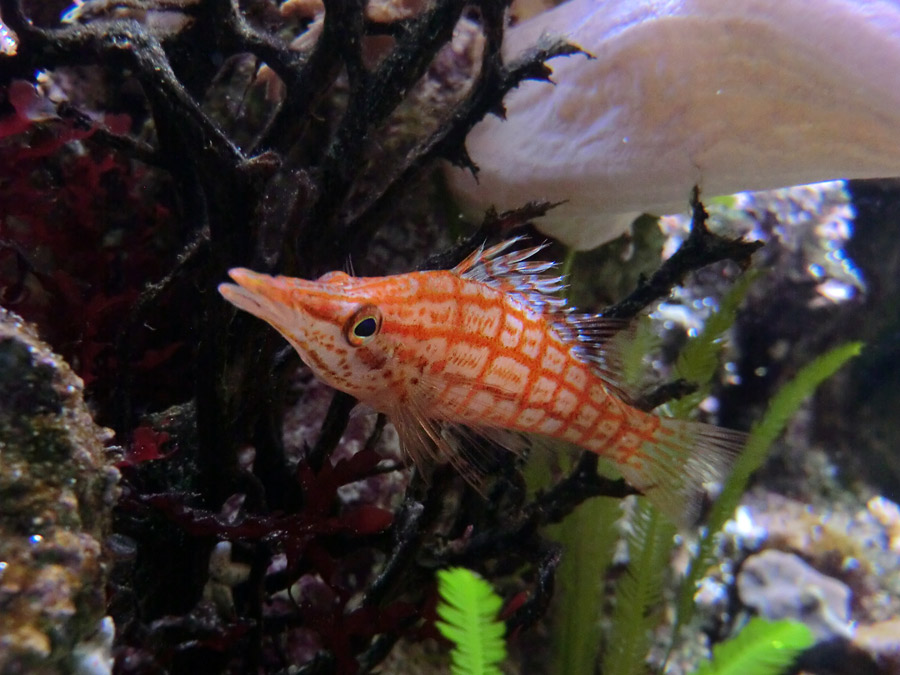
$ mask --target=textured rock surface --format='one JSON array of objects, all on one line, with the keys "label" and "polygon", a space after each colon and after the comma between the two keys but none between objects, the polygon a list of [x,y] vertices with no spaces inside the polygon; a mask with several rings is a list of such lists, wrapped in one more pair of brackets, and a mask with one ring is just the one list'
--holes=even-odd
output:
[{"label": "textured rock surface", "polygon": [[83,401],[81,380],[15,315],[0,309],[0,673],[109,673],[108,650],[112,627],[105,615],[105,570],[101,542],[109,526],[110,512],[116,496],[118,471],[107,462],[103,445],[110,433],[94,423]]},{"label": "textured rock surface", "polygon": [[810,627],[819,639],[835,637],[848,637],[851,633],[849,624],[851,592],[845,584],[812,568],[796,555],[775,550],[766,550],[749,558],[745,561],[737,578],[737,588],[742,602],[770,620],[791,619],[802,621]]}]

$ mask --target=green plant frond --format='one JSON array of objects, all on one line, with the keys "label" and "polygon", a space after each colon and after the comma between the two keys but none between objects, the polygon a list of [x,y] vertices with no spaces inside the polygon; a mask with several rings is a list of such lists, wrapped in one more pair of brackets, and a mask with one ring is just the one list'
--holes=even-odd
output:
[{"label": "green plant frond", "polygon": [[506,658],[505,636],[505,623],[496,617],[502,605],[502,600],[493,590],[489,583],[473,572],[463,567],[438,571],[438,587],[441,600],[436,610],[440,619],[436,625],[441,634],[453,643],[451,672],[455,675],[497,675],[501,673],[497,665]]},{"label": "green plant frond", "polygon": [[675,369],[680,377],[699,384],[705,384],[711,380],[718,365],[718,357],[720,350],[717,343],[723,335],[733,324],[736,318],[738,308],[743,301],[750,287],[761,274],[757,269],[746,273],[737,280],[722,300],[718,310],[709,316],[701,333],[685,345],[676,363]]},{"label": "green plant frond", "polygon": [[[796,412],[804,401],[813,394],[820,384],[829,378],[848,361],[861,353],[863,346],[862,342],[851,342],[837,347],[815,359],[799,371],[792,381],[783,386],[771,400],[764,416],[752,429],[744,451],[736,465],[729,482],[743,481],[745,486],[748,477],[764,463],[769,448],[781,433],[789,420]],[[718,515],[721,521],[717,526],[723,525],[738,504],[740,494],[730,506],[724,502],[720,508],[718,502],[714,510],[714,515]]]},{"label": "green plant frond", "polygon": [[692,561],[680,592],[676,630],[687,623],[693,615],[694,604],[693,599],[697,584],[712,560],[716,535],[736,509],[753,473],[762,466],[771,446],[806,398],[813,394],[819,385],[830,377],[850,359],[859,354],[863,343],[851,342],[837,347],[815,359],[799,371],[793,380],[784,385],[771,400],[764,416],[751,430],[746,446],[711,510],[706,531],[699,544],[698,553]]},{"label": "green plant frond", "polygon": [[646,315],[638,318],[629,330],[620,331],[612,340],[612,349],[621,359],[624,381],[630,386],[636,386],[640,384],[642,379],[647,374],[647,368],[644,360],[647,355],[656,350],[661,342],[661,339],[654,329],[651,319]]},{"label": "green plant frond", "polygon": [[639,498],[637,508],[630,522],[631,531],[628,537],[629,561],[626,572],[616,586],[615,609],[611,633],[607,642],[609,649],[604,659],[604,672],[619,675],[636,675],[646,671],[645,660],[651,645],[651,631],[657,622],[656,612],[652,611],[660,602],[676,529],[659,511],[643,498]]},{"label": "green plant frond", "polygon": [[769,621],[755,616],[736,636],[714,647],[712,659],[700,665],[693,675],[779,675],[791,664],[800,653],[814,644],[815,640],[813,633],[805,624],[789,620],[777,621]]},{"label": "green plant frond", "polygon": [[554,616],[553,631],[553,662],[547,672],[582,674],[594,673],[601,642],[600,618],[603,614],[605,596],[603,591],[607,569],[612,562],[619,536],[616,522],[621,516],[620,501],[613,498],[599,497],[584,502],[559,525],[551,529],[551,533],[563,547],[564,554],[557,572],[557,583],[555,594],[558,599],[558,610]]},{"label": "green plant frond", "polygon": [[703,199],[707,206],[716,206],[730,210],[736,208],[738,202],[737,195],[726,195]]},{"label": "green plant frond", "polygon": [[733,324],[736,318],[738,309],[751,286],[762,273],[757,270],[748,272],[738,279],[721,301],[719,309],[708,317],[700,334],[687,342],[679,355],[674,368],[676,375],[699,386],[698,391],[670,404],[670,409],[674,416],[683,418],[707,396],[709,387],[719,365],[721,350],[721,338]]}]

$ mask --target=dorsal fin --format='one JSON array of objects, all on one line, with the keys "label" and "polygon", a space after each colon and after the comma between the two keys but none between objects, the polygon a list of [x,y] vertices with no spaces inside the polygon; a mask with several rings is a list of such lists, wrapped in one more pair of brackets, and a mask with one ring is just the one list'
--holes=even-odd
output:
[{"label": "dorsal fin", "polygon": [[460,276],[487,284],[498,289],[515,295],[533,310],[544,315],[567,344],[573,345],[577,356],[588,363],[611,391],[628,403],[635,398],[635,393],[629,391],[622,376],[622,363],[610,341],[615,334],[628,327],[630,322],[626,320],[605,318],[601,315],[577,313],[567,306],[566,299],[556,294],[566,287],[565,276],[554,273],[557,263],[530,260],[533,256],[546,248],[548,243],[510,252],[506,251],[527,237],[513,237],[487,249],[482,246],[471,254],[451,271]]},{"label": "dorsal fin", "polygon": [[462,277],[481,282],[498,289],[515,295],[537,312],[554,315],[566,311],[566,299],[554,294],[566,287],[563,275],[549,273],[557,267],[556,263],[540,261],[528,261],[531,257],[548,246],[548,243],[506,253],[508,249],[526,237],[514,237],[489,248],[480,247],[459,264],[452,271]]},{"label": "dorsal fin", "polygon": [[633,403],[640,393],[628,384],[624,375],[624,363],[618,347],[618,342],[611,339],[622,331],[630,329],[633,324],[629,320],[608,318],[601,315],[567,312],[554,320],[554,326],[568,344],[574,344],[574,351],[577,356],[591,365],[594,372],[604,383],[609,390],[626,403]]}]

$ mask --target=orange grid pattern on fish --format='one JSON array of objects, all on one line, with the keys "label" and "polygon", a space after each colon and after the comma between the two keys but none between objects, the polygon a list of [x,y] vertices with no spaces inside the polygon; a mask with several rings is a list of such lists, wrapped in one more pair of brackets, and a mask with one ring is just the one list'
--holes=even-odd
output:
[{"label": "orange grid pattern on fish", "polygon": [[230,272],[237,285],[223,284],[219,290],[231,303],[269,322],[291,342],[303,359],[320,378],[390,416],[415,463],[438,456],[453,462],[469,477],[463,450],[445,431],[455,426],[483,431],[533,434],[574,444],[611,460],[631,484],[643,491],[675,520],[688,520],[696,510],[701,484],[720,479],[742,443],[743,435],[702,424],[662,418],[634,408],[622,397],[620,385],[606,355],[604,339],[616,326],[602,317],[573,314],[554,293],[562,287],[561,278],[545,274],[552,265],[528,260],[542,247],[506,253],[517,239],[474,254],[452,270],[419,272],[378,278],[356,278],[334,271],[315,281],[266,276],[239,269]]}]

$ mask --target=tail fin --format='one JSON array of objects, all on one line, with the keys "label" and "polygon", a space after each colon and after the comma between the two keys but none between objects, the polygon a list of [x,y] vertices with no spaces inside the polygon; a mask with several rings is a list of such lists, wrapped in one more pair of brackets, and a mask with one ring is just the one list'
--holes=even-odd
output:
[{"label": "tail fin", "polygon": [[[710,425],[661,417],[659,426],[653,434],[653,440],[644,442],[640,448],[616,464],[626,481],[645,495],[652,503],[679,526],[694,525],[701,514],[701,506],[709,494],[704,485],[723,482],[746,441],[746,434]],[[647,415],[635,410],[635,414]]]}]

